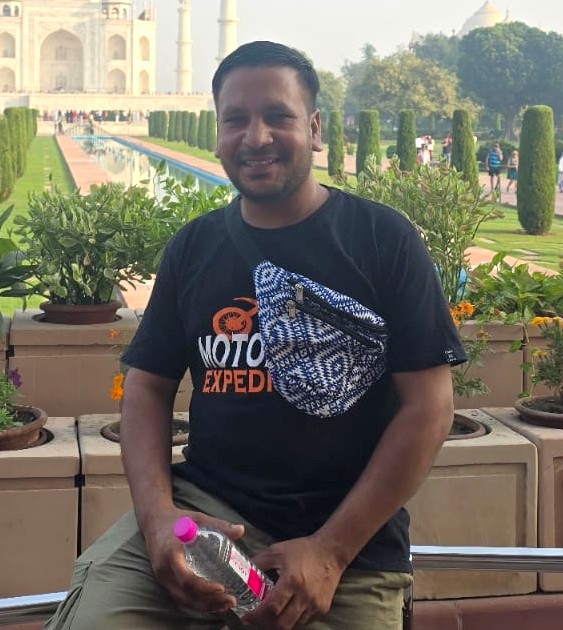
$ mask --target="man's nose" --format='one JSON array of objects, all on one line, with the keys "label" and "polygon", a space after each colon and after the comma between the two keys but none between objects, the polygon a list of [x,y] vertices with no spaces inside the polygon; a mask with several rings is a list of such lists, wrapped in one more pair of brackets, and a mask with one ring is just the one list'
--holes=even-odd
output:
[{"label": "man's nose", "polygon": [[255,120],[251,120],[248,125],[245,134],[244,141],[246,145],[252,148],[260,148],[273,142],[270,127],[262,119],[257,119]]}]

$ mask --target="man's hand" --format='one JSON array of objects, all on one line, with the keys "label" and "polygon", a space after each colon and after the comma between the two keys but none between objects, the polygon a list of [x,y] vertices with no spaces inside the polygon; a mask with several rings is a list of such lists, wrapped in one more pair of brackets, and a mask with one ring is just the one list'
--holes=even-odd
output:
[{"label": "man's hand", "polygon": [[174,508],[152,524],[150,531],[144,531],[148,554],[157,582],[165,589],[176,603],[181,607],[202,612],[224,612],[236,605],[235,597],[227,594],[221,584],[209,582],[195,575],[187,566],[183,546],[173,533],[172,529],[175,522],[181,516],[189,516],[200,526],[221,531],[234,541],[244,535],[244,526],[234,524],[197,512],[188,512]]},{"label": "man's hand", "polygon": [[263,570],[276,569],[279,575],[278,581],[265,600],[257,609],[244,615],[242,621],[250,627],[271,630],[291,630],[299,628],[315,618],[326,614],[329,610],[336,590],[345,567],[338,562],[336,557],[315,535],[286,541],[274,544],[267,550],[260,553],[253,557],[253,561]]}]

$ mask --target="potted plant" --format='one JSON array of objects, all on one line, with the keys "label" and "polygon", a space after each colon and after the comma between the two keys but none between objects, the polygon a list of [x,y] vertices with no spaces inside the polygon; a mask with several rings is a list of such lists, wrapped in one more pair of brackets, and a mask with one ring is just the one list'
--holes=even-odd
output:
[{"label": "potted plant", "polygon": [[541,328],[541,337],[548,341],[545,349],[535,348],[532,353],[531,376],[533,384],[543,383],[552,391],[552,395],[542,396],[528,396],[517,400],[514,405],[524,420],[530,423],[558,428],[563,428],[563,318],[557,316],[553,317],[535,317],[531,323]]},{"label": "potted plant", "polygon": [[10,370],[8,374],[0,373],[0,450],[16,450],[34,445],[39,441],[41,430],[47,419],[46,413],[41,409],[34,407],[17,405],[14,401],[17,395],[17,391],[22,383],[21,376],[17,370]]},{"label": "potted plant", "polygon": [[[172,226],[160,218],[158,202],[142,187],[128,187],[111,183],[92,187],[88,195],[81,195],[79,190],[64,195],[59,189],[30,194],[28,215],[15,217],[16,230],[29,261],[35,265],[34,274],[38,282],[34,291],[48,299],[40,306],[45,313],[44,321],[59,323],[104,323],[113,321],[120,304],[115,298],[117,289],[148,279],[154,272],[165,244],[177,226]],[[78,314],[77,319],[69,322],[66,315],[69,310]]]}]

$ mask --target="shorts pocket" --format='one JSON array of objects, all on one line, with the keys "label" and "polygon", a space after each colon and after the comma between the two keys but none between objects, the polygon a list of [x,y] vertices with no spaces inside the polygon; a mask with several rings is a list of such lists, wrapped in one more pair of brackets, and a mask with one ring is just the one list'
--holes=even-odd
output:
[{"label": "shorts pocket", "polygon": [[44,627],[45,630],[70,630],[82,595],[83,587],[92,564],[91,560],[82,564],[77,561],[72,580],[66,598],[59,606],[54,614],[46,623]]}]

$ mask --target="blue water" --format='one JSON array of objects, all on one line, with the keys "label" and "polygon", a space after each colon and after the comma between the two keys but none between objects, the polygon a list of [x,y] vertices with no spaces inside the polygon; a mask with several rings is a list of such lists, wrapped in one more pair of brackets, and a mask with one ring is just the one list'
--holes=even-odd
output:
[{"label": "blue water", "polygon": [[86,151],[94,158],[97,163],[109,176],[109,180],[118,183],[122,183],[126,186],[147,185],[152,193],[159,199],[162,192],[156,175],[159,164],[164,160],[165,164],[164,176],[173,178],[181,182],[189,175],[194,178],[196,188],[209,191],[220,185],[230,185],[229,181],[197,169],[189,167],[180,162],[159,156],[154,152],[142,149],[123,140],[117,140],[109,136],[75,136],[73,139],[81,144]]}]

